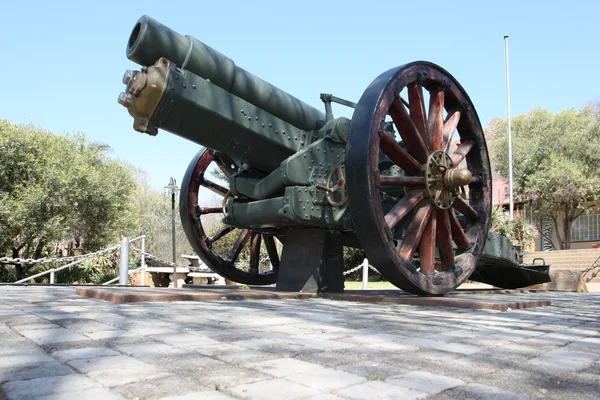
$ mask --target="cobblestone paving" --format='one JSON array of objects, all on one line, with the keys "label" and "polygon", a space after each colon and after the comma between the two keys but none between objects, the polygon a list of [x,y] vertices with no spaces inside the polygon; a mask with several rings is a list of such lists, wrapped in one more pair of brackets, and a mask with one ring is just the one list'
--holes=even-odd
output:
[{"label": "cobblestone paving", "polygon": [[0,287],[0,399],[159,399],[316,399],[331,400],[370,399],[600,399],[600,294],[558,293],[513,294],[521,298],[551,299],[553,306],[503,312],[465,309],[355,303],[318,299],[114,304],[75,295],[74,288],[6,287]]}]

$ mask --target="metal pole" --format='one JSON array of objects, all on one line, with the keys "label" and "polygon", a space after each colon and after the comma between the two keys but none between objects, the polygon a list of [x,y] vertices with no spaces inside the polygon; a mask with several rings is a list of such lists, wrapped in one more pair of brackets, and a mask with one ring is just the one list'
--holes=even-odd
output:
[{"label": "metal pole", "polygon": [[509,70],[508,45],[508,35],[504,35],[505,47],[505,65],[506,81],[507,103],[508,136],[508,157],[509,179],[509,217],[512,221],[513,217],[514,208],[513,193],[513,178],[512,155],[512,142],[511,127],[510,104],[510,93]]},{"label": "metal pole", "polygon": [[368,264],[368,259],[365,258],[363,261],[362,266],[362,289],[364,290],[368,288],[368,268],[369,262]]},{"label": "metal pole", "polygon": [[120,261],[119,262],[119,285],[123,286],[127,285],[128,281],[129,254],[129,242],[127,237],[123,237],[121,241],[120,251],[119,256]]},{"label": "metal pole", "polygon": [[141,253],[140,257],[141,267],[141,285],[144,286],[145,284],[145,274],[146,270],[145,259],[145,236],[144,234],[141,238]]},{"label": "metal pole", "polygon": [[[176,249],[175,226],[175,189],[172,189],[172,241],[173,259],[173,263],[176,263]],[[173,269],[173,288],[177,288],[176,266],[174,264]]]},{"label": "metal pole", "polygon": [[50,270],[50,275],[49,282],[52,286],[53,285],[55,281],[55,270],[53,269]]}]

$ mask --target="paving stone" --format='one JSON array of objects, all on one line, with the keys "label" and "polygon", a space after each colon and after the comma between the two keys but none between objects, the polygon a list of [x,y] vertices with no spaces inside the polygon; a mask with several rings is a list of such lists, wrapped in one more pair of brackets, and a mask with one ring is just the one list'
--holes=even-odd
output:
[{"label": "paving stone", "polygon": [[341,396],[344,398],[360,400],[366,399],[373,400],[394,400],[401,399],[405,400],[418,399],[424,399],[428,394],[378,381],[368,381],[363,383],[356,385],[334,392],[333,394]]},{"label": "paving stone", "polygon": [[185,376],[202,377],[207,372],[216,368],[220,368],[228,364],[221,361],[208,357],[203,356],[196,354],[186,354],[179,357],[161,362],[160,366],[162,370],[180,376]]},{"label": "paving stone", "polygon": [[216,353],[211,356],[212,357],[225,362],[235,365],[241,366],[245,366],[250,363],[267,360],[279,358],[279,356],[275,354],[249,350],[245,348],[238,348],[233,350],[228,350],[220,353]]},{"label": "paving stone", "polygon": [[288,380],[283,378],[278,379],[264,380],[249,384],[238,385],[230,388],[226,391],[236,396],[249,400],[280,400],[283,398],[290,400],[304,399],[311,396],[319,399],[323,392]]},{"label": "paving stone", "polygon": [[344,371],[369,379],[367,380],[380,379],[384,379],[388,377],[401,374],[410,370],[410,367],[399,365],[393,365],[384,361],[374,360],[364,360],[349,364],[338,365],[334,367],[336,369]]},{"label": "paving stone", "polygon": [[304,398],[301,400],[347,400],[343,398],[335,395],[329,394],[318,394],[320,395]]},{"label": "paving stone", "polygon": [[78,341],[89,340],[88,338],[79,334],[73,332],[67,329],[60,327],[54,328],[25,331],[19,332],[24,336],[32,340],[40,345],[64,342],[73,342]]},{"label": "paving stone", "polygon": [[246,366],[276,377],[285,377],[305,373],[309,373],[317,368],[322,369],[324,367],[318,367],[311,363],[295,359],[287,358],[279,358],[281,359],[270,360],[252,363],[250,363]]},{"label": "paving stone", "polygon": [[286,379],[303,385],[309,387],[317,389],[327,393],[366,381],[366,378],[343,371],[328,368],[314,367],[311,371],[295,374],[286,375]]},{"label": "paving stone", "polygon": [[35,353],[29,354],[7,355],[8,356],[2,355],[0,358],[0,371],[7,369],[11,369],[16,367],[33,366],[38,364],[51,362],[56,361],[51,357],[38,349]]},{"label": "paving stone", "polygon": [[6,368],[0,368],[0,382],[28,380],[39,378],[58,376],[62,376],[76,373],[73,369],[65,365],[58,362],[43,362],[45,363],[35,364],[25,366],[16,364]]},{"label": "paving stone", "polygon": [[445,376],[432,374],[427,372],[417,371],[412,371],[403,374],[390,377],[385,380],[386,383],[399,386],[416,391],[431,394],[435,394],[454,387],[464,384],[465,382],[461,380],[452,378]]},{"label": "paving stone", "polygon": [[581,371],[588,368],[592,365],[592,362],[586,359],[571,359],[563,357],[556,357],[544,355],[528,360],[527,363],[533,365],[546,369],[551,370],[555,369],[564,372],[570,372]]},{"label": "paving stone", "polygon": [[202,347],[208,345],[218,345],[221,343],[216,340],[191,334],[178,332],[173,332],[172,334],[164,335],[152,335],[151,337],[156,340],[161,341],[170,345],[184,349],[188,350]]},{"label": "paving stone", "polygon": [[179,348],[162,343],[157,343],[150,346],[146,344],[132,344],[115,346],[115,349],[123,353],[143,361],[154,363],[161,363],[169,360],[173,360],[177,359],[183,355],[189,354],[190,352]]},{"label": "paving stone", "polygon": [[111,330],[95,331],[90,332],[86,332],[85,335],[89,338],[94,340],[98,340],[117,339],[129,336],[130,337],[139,337],[135,334],[126,330],[116,329]]},{"label": "paving stone", "polygon": [[235,344],[216,342],[218,343],[206,343],[201,346],[194,348],[193,351],[202,355],[206,356],[219,358],[219,356],[223,354],[239,352],[248,351],[245,347],[238,346]]},{"label": "paving stone", "polygon": [[404,338],[402,343],[430,349],[440,350],[448,352],[463,354],[474,354],[483,350],[479,347],[466,344],[446,342],[429,339],[419,338]]},{"label": "paving stone", "polygon": [[[12,335],[2,335],[0,342],[0,356],[18,355],[22,355],[43,353],[39,346],[30,340],[14,333],[16,337]],[[0,366],[2,363],[0,360]]]},{"label": "paving stone", "polygon": [[238,400],[238,397],[233,397],[222,392],[213,390],[212,391],[208,391],[190,392],[183,395],[162,397],[161,400],[196,400],[200,399],[205,400]]},{"label": "paving stone", "polygon": [[512,392],[489,386],[473,383],[465,385],[459,386],[428,398],[428,400],[443,400],[448,399],[479,400],[524,400],[529,399],[529,396]]},{"label": "paving stone", "polygon": [[52,352],[52,356],[64,362],[79,359],[89,359],[97,357],[111,356],[115,356],[120,355],[120,353],[112,349],[105,347],[87,347],[85,348],[62,350]]},{"label": "paving stone", "polygon": [[290,336],[283,340],[283,341],[287,343],[291,343],[313,349],[324,351],[338,350],[352,348],[357,346],[349,343],[340,342],[332,340],[327,340],[319,339],[312,337],[294,336]]},{"label": "paving stone", "polygon": [[[184,395],[195,392],[206,392],[208,387],[201,385],[202,379],[199,375],[194,381],[194,376],[190,375],[184,376],[166,375],[159,378],[147,379],[141,375],[137,381],[114,387],[113,391],[125,398],[134,399],[142,397],[145,400],[152,400]],[[205,397],[195,397],[198,399]]]},{"label": "paving stone", "polygon": [[65,393],[72,392],[80,396],[84,392],[91,389],[103,389],[98,383],[88,377],[76,374],[69,374],[69,375],[49,377],[44,377],[26,380],[6,382],[1,386],[9,399],[26,399],[38,397],[42,397],[46,398],[54,395],[62,398]]},{"label": "paving stone", "polygon": [[202,369],[202,373],[199,378],[203,385],[211,387],[220,390],[237,385],[250,384],[259,381],[268,380],[272,378],[272,377],[252,369],[239,367],[223,363],[219,365],[216,364],[209,368]]},{"label": "paving stone", "polygon": [[119,356],[99,357],[94,358],[73,360],[69,362],[72,367],[99,382],[106,387],[111,387],[118,386],[139,380],[140,376],[147,379],[156,378],[167,375],[169,373],[154,366],[124,355]]},{"label": "paving stone", "polygon": [[40,397],[33,397],[32,400],[80,400],[83,398],[87,399],[116,400],[123,400],[123,397],[113,391],[109,389],[103,388],[94,388],[92,389],[87,389],[82,393],[78,391],[66,392],[55,394],[39,396]]}]

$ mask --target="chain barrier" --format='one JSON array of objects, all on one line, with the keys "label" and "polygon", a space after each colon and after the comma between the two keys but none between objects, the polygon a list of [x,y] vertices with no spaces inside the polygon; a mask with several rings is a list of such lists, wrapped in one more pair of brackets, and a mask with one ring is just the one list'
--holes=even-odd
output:
[{"label": "chain barrier", "polygon": [[[344,277],[345,276],[353,273],[363,268],[363,265],[361,264],[356,267],[349,270],[343,272]],[[375,273],[380,274],[380,272],[372,266],[370,265],[368,265],[369,269],[370,269],[375,272]]]},{"label": "chain barrier", "polygon": [[166,265],[171,267],[182,268],[187,268],[190,266],[178,264],[165,260],[146,252],[142,252],[141,249],[139,249],[133,246],[129,246],[131,250],[140,254],[144,254],[147,259],[154,261],[163,265]]},{"label": "chain barrier", "polygon": [[[591,266],[582,271],[581,275],[582,277],[586,275],[588,273],[600,268],[600,263],[598,262],[600,259],[600,257],[598,257]],[[589,282],[593,279],[598,275],[598,271],[597,273],[591,275],[591,277],[585,282]]]},{"label": "chain barrier", "polygon": [[53,258],[43,258],[39,259],[25,258],[20,258],[0,257],[0,264],[26,264],[31,265],[35,264],[58,263],[68,263],[88,258],[91,258],[110,253],[118,249],[121,246],[114,246],[112,247],[95,252],[76,256],[72,256]]}]

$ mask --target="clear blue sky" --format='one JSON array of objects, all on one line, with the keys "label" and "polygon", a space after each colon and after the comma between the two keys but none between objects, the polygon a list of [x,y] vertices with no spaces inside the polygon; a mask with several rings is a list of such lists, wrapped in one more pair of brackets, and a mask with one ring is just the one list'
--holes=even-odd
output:
[{"label": "clear blue sky", "polygon": [[[5,1],[1,8],[0,41],[0,118],[17,123],[32,123],[59,134],[83,130],[92,140],[104,142],[113,148],[112,155],[147,170],[151,186],[162,188],[172,175],[180,182],[187,165],[199,147],[164,131],[154,138],[132,131],[132,119],[116,100],[123,87],[121,80],[123,71],[138,67],[125,58],[125,47],[131,29],[140,15],[147,14],[182,34],[190,34],[231,58],[240,66],[320,109],[319,93],[325,92],[356,101],[372,80],[387,69],[415,60],[427,60],[438,64],[452,73],[470,94],[484,126],[491,117],[506,117],[503,35],[509,34],[512,115],[523,113],[538,105],[556,111],[600,100],[600,22],[600,2],[596,1],[390,1],[174,1]],[[337,116],[351,116],[349,111],[337,109]]]}]

